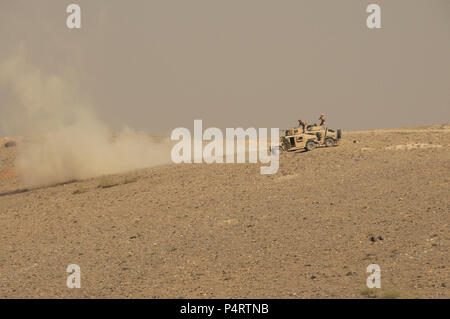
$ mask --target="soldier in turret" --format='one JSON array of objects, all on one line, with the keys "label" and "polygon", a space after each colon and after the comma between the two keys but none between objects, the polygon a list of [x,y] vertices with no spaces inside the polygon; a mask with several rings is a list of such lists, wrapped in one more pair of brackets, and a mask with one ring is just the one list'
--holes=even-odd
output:
[{"label": "soldier in turret", "polygon": [[302,120],[298,120],[299,126],[300,127],[302,127],[303,131],[304,134],[306,129],[307,124],[306,122]]},{"label": "soldier in turret", "polygon": [[326,119],[324,114],[321,114],[319,118],[320,122],[320,124],[318,124],[324,128],[326,127]]}]

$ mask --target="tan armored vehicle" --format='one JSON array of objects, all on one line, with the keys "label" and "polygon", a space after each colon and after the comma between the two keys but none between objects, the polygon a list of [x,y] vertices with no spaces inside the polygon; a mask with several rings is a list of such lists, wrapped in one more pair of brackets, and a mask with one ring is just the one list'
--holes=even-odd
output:
[{"label": "tan armored vehicle", "polygon": [[286,130],[280,132],[280,138],[279,145],[273,148],[271,152],[284,152],[302,150],[310,151],[318,146],[322,146],[330,147],[338,145],[339,142],[342,137],[342,130],[340,129],[335,130],[315,124],[313,125],[308,125],[304,133],[302,127],[298,127]]},{"label": "tan armored vehicle", "polygon": [[291,151],[302,150],[311,151],[319,145],[319,140],[315,132],[307,132],[303,133],[303,129],[299,127],[291,129],[282,131],[280,137],[279,145],[272,149],[273,152],[286,152]]},{"label": "tan armored vehicle", "polygon": [[340,129],[334,130],[329,128],[314,124],[315,125],[308,125],[305,132],[315,134],[317,137],[320,145],[325,145],[323,146],[329,147],[338,145],[339,140],[342,138],[342,130]]}]

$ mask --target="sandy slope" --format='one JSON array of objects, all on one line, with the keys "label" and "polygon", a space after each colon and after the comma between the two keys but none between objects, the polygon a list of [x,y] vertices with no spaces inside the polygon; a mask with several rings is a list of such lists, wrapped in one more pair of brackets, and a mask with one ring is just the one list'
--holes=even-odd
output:
[{"label": "sandy slope", "polygon": [[[195,297],[289,298],[310,297],[365,297],[366,267],[373,262],[381,266],[382,288],[376,296],[450,298],[450,130],[448,126],[344,132],[344,140],[339,147],[317,149],[312,152],[282,154],[279,174],[267,177],[259,174],[259,165],[241,164],[212,164],[172,165],[34,190],[14,193],[24,187],[12,171],[15,148],[0,148],[0,254],[0,297],[146,297],[150,298]],[[81,266],[82,289],[66,288],[66,266],[72,262]]]}]

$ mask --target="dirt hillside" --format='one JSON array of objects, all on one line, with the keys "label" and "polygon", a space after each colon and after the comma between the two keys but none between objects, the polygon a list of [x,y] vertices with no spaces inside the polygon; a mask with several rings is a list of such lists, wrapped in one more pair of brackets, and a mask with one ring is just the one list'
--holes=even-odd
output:
[{"label": "dirt hillside", "polygon": [[[345,132],[339,147],[321,148],[305,153],[289,153],[280,155],[280,169],[276,175],[264,176],[259,173],[260,164],[186,164],[164,166],[26,191],[13,168],[17,147],[0,148],[0,298],[106,297],[169,298],[365,298],[369,297],[450,298],[450,125],[438,125],[429,127]],[[368,291],[366,287],[366,267],[373,262],[381,267],[382,290]],[[81,289],[69,289],[66,285],[68,264],[78,264],[81,268]]]}]

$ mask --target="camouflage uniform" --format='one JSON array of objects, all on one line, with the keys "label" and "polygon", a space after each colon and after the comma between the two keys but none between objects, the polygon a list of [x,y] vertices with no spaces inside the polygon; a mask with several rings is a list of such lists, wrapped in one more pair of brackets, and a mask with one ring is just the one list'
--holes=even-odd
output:
[{"label": "camouflage uniform", "polygon": [[326,125],[326,119],[324,115],[325,114],[321,114],[319,118],[320,122],[321,121],[319,125],[325,127]]},{"label": "camouflage uniform", "polygon": [[304,134],[305,132],[306,126],[307,126],[306,122],[302,120],[298,120],[299,126],[300,127],[302,127],[303,131]]}]

